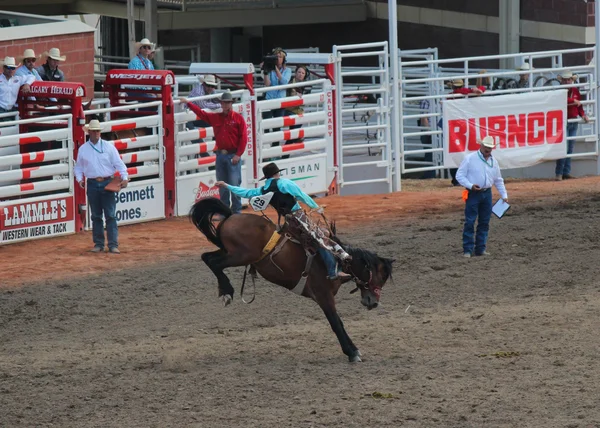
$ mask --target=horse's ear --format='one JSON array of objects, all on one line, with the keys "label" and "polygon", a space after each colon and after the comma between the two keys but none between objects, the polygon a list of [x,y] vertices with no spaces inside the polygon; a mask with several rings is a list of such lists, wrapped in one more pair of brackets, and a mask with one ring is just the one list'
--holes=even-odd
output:
[{"label": "horse's ear", "polygon": [[397,259],[384,258],[383,259],[391,264],[393,264],[396,260]]}]

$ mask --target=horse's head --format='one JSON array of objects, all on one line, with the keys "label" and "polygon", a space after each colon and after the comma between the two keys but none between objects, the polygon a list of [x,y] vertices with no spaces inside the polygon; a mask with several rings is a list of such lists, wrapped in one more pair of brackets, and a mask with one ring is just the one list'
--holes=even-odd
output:
[{"label": "horse's head", "polygon": [[352,261],[350,264],[350,272],[356,278],[355,281],[361,293],[361,303],[369,310],[376,308],[379,304],[381,293],[381,289],[392,275],[392,264],[395,260],[381,257],[372,252],[365,250],[349,247],[345,247],[346,251],[352,256]]}]

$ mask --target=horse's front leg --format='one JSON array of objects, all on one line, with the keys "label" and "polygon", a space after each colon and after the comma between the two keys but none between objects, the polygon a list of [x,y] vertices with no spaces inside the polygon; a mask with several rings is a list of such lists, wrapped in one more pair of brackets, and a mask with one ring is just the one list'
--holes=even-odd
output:
[{"label": "horse's front leg", "polygon": [[[315,299],[325,314],[329,322],[332,329],[336,335],[343,351],[348,357],[350,362],[361,362],[361,354],[348,335],[345,329],[342,321],[337,312],[335,305],[335,300],[333,294],[330,292],[326,294],[324,293],[314,297]],[[327,285],[323,283],[323,287],[327,287]]]}]

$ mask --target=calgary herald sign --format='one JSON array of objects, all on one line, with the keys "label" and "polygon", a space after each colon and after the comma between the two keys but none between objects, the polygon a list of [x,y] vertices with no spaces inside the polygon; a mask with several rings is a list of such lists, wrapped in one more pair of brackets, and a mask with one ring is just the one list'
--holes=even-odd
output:
[{"label": "calgary herald sign", "polygon": [[527,167],[545,161],[559,159],[566,157],[567,94],[566,90],[454,100],[447,100],[443,105],[444,167],[458,167],[466,155],[479,149],[478,141],[488,135],[495,137],[497,146],[493,154],[503,169]]}]

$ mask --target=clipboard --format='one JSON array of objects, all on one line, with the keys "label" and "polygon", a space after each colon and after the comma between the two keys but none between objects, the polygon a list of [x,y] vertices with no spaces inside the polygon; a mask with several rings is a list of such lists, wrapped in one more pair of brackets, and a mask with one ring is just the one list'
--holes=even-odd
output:
[{"label": "clipboard", "polygon": [[107,191],[118,193],[121,189],[121,184],[122,180],[120,176],[116,176],[103,188]]},{"label": "clipboard", "polygon": [[511,206],[511,205],[507,203],[501,198],[493,205],[492,210],[492,212],[497,218],[501,219]]}]

